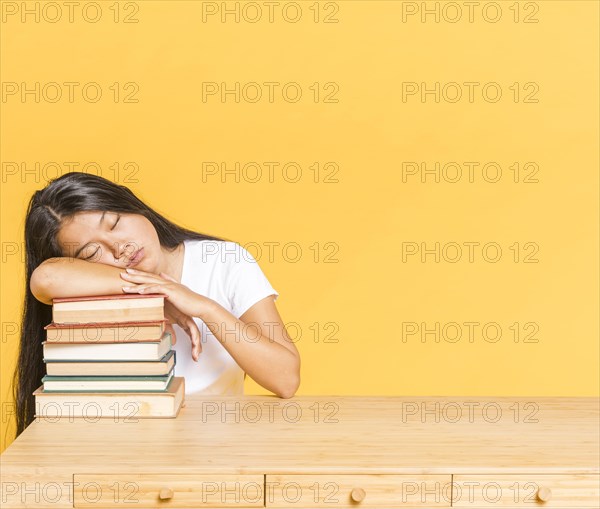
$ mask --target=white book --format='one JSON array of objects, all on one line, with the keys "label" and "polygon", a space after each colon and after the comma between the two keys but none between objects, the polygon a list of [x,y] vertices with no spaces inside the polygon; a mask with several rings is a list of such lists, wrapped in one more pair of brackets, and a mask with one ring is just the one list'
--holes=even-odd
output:
[{"label": "white book", "polygon": [[172,338],[170,333],[166,331],[160,341],[127,343],[122,342],[116,343],[107,343],[103,344],[99,343],[80,344],[70,343],[50,343],[46,341],[42,341],[43,349],[43,360],[79,360],[83,361],[88,360],[101,361],[99,360],[114,361],[139,360],[159,361],[172,347]]}]

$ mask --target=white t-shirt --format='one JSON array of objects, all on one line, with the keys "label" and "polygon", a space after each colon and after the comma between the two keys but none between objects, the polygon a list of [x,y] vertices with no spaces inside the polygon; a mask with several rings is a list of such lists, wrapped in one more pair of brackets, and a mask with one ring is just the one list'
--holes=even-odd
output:
[{"label": "white t-shirt", "polygon": [[[272,287],[253,256],[237,242],[189,239],[184,241],[185,248],[181,283],[193,291],[214,300],[238,318],[246,312],[253,304],[270,295],[279,296],[278,292]],[[191,357],[191,341],[185,331],[176,324],[172,325],[178,339],[173,347],[176,352],[176,364],[174,370],[174,376],[185,376],[185,394],[200,393],[210,395],[243,395],[244,379],[244,372],[234,359],[201,319],[193,317],[200,331],[202,350],[196,363]]]}]

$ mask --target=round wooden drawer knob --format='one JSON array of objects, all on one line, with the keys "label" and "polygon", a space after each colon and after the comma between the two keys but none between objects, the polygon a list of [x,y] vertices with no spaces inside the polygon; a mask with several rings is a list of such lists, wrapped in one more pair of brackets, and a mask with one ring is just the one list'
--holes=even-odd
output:
[{"label": "round wooden drawer knob", "polygon": [[366,494],[365,490],[361,488],[353,488],[351,492],[351,499],[356,502],[360,502],[365,498]]},{"label": "round wooden drawer knob", "polygon": [[545,502],[550,500],[551,498],[551,491],[550,489],[545,487],[540,487],[537,492],[537,496],[538,500]]},{"label": "round wooden drawer knob", "polygon": [[173,497],[173,490],[169,488],[162,488],[159,493],[159,497],[161,500],[170,499]]}]

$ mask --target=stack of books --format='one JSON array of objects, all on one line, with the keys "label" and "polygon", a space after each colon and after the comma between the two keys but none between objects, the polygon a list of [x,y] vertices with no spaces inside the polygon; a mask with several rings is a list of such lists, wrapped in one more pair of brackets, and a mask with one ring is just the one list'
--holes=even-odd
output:
[{"label": "stack of books", "polygon": [[46,340],[42,342],[46,374],[42,379],[42,385],[34,392],[36,417],[104,417],[113,418],[121,416],[130,418],[159,417],[176,417],[185,400],[184,377],[175,377],[176,352],[172,349],[173,339],[166,329],[167,321],[164,316],[164,294],[120,294],[110,295],[53,299],[52,322],[46,326]]}]

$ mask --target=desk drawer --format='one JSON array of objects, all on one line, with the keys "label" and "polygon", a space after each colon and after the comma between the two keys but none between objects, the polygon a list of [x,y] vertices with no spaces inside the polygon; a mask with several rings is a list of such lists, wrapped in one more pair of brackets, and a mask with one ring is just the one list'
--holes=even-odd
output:
[{"label": "desk drawer", "polygon": [[483,508],[525,507],[530,508],[542,507],[547,508],[598,508],[600,499],[600,476],[583,474],[525,474],[521,475],[508,474],[504,475],[453,475],[453,507],[474,509]]},{"label": "desk drawer", "polygon": [[74,474],[74,487],[73,492],[74,508],[100,508],[133,507],[145,508],[160,507],[187,508],[194,507],[235,507],[239,508],[264,507],[264,475],[160,474],[135,474],[117,473],[115,474]]},{"label": "desk drawer", "polygon": [[451,475],[404,475],[372,474],[342,475],[329,474],[303,475],[298,474],[274,475],[267,474],[265,482],[265,507],[270,508],[346,508],[350,507],[373,508],[416,508],[451,507]]}]

